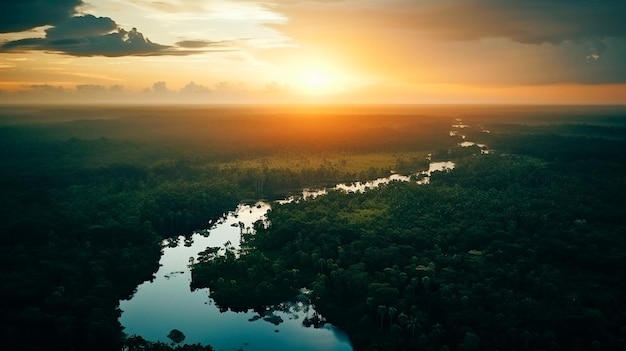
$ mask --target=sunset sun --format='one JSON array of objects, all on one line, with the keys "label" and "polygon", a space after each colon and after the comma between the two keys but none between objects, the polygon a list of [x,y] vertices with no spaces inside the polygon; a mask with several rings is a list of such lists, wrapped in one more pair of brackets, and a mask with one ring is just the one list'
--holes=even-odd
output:
[{"label": "sunset sun", "polygon": [[332,75],[326,71],[322,69],[314,69],[305,70],[299,74],[299,79],[298,84],[301,90],[306,93],[311,94],[325,94],[332,93],[334,88],[333,86],[334,80]]}]

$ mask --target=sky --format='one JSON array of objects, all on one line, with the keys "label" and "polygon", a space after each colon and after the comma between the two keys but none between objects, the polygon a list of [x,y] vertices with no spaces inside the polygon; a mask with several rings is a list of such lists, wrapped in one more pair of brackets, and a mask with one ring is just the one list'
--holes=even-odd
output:
[{"label": "sky", "polygon": [[0,7],[0,103],[95,102],[284,103],[513,103],[552,104],[626,104],[626,0],[191,0],[21,0],[1,2]]}]

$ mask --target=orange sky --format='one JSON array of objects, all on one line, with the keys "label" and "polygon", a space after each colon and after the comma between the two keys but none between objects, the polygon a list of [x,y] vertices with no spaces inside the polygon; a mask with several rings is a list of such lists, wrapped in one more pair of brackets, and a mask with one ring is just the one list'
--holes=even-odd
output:
[{"label": "orange sky", "polygon": [[310,0],[255,1],[251,0],[61,0],[43,5],[35,0],[0,3],[0,102],[109,102],[286,103],[309,102],[364,103],[626,103],[626,27],[622,23],[626,2],[611,0],[583,0],[556,2],[540,0]]}]

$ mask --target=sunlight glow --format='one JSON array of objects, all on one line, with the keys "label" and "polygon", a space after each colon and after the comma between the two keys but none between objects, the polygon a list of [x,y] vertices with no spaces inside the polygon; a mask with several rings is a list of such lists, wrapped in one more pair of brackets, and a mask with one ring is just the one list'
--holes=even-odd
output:
[{"label": "sunlight glow", "polygon": [[328,94],[334,92],[334,81],[333,76],[326,71],[319,69],[310,69],[303,71],[300,75],[298,84],[303,92],[311,94]]}]

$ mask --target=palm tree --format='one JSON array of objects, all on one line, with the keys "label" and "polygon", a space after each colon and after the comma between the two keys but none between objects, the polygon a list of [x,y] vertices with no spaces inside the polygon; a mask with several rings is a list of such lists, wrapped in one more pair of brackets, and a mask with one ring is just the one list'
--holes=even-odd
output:
[{"label": "palm tree", "polygon": [[397,308],[393,307],[389,307],[388,311],[389,315],[390,323],[390,332],[393,325],[393,319],[395,315],[397,312]]},{"label": "palm tree", "polygon": [[417,327],[420,327],[420,325],[416,316],[412,316],[408,318],[407,322],[406,327],[411,330],[411,335],[412,339],[414,339],[415,331]]},{"label": "palm tree", "polygon": [[383,329],[383,324],[385,312],[387,311],[387,307],[383,305],[379,305],[378,308],[378,314],[380,318],[381,322],[381,329]]}]

